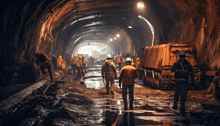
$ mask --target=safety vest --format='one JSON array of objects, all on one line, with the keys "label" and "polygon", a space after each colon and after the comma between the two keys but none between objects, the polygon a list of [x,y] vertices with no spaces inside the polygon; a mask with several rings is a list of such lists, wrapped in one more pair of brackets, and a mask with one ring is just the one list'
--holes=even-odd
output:
[{"label": "safety vest", "polygon": [[119,63],[123,62],[121,61],[121,57],[118,57],[118,63]]}]

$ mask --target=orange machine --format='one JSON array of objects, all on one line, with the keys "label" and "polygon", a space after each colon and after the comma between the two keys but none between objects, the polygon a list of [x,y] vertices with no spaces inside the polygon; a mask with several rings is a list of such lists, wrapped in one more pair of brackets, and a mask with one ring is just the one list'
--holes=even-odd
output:
[{"label": "orange machine", "polygon": [[148,46],[144,48],[144,51],[141,60],[141,67],[143,68],[144,78],[143,80],[144,84],[149,84],[154,87],[156,88],[163,89],[172,89],[174,84],[174,73],[171,73],[171,68],[172,66],[179,58],[178,54],[179,50],[184,50],[186,53],[186,58],[191,65],[192,65],[194,72],[194,76],[195,84],[199,84],[200,82],[201,73],[196,61],[197,51],[196,47],[191,44],[187,43],[168,43],[170,44],[165,44],[153,46]]}]

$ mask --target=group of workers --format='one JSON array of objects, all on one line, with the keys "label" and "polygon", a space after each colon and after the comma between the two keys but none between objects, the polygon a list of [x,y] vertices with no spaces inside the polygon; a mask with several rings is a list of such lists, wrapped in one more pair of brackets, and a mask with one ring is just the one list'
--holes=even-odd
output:
[{"label": "group of workers", "polygon": [[[180,50],[179,53],[179,57],[180,57],[178,61],[174,63],[171,69],[171,72],[175,72],[174,77],[175,81],[174,88],[174,103],[172,109],[177,109],[177,105],[180,97],[180,113],[185,116],[185,103],[187,99],[187,94],[188,90],[189,76],[191,79],[191,83],[195,84],[194,83],[194,75],[193,70],[191,65],[185,58],[186,54],[184,50]],[[130,104],[129,108],[133,110],[134,84],[136,78],[141,75],[140,59],[138,57],[136,60],[135,64],[132,64],[132,59],[128,57],[127,59],[126,57],[126,66],[125,66],[121,69],[119,68],[120,72],[119,79],[119,87],[121,88],[122,85],[122,96],[124,103],[124,109],[127,109],[127,88],[129,91],[129,98]],[[103,79],[105,78],[107,94],[109,94],[109,83],[111,83],[110,93],[114,95],[113,91],[114,87],[114,81],[117,77],[116,67],[114,61],[111,56],[112,55],[107,55],[107,60],[103,63],[101,72]]]},{"label": "group of workers", "polygon": [[[53,76],[51,70],[51,64],[52,66],[53,64],[55,69],[66,69],[66,61],[64,61],[61,55],[56,59],[56,57],[54,56],[51,57],[51,61],[50,59],[46,54],[42,54],[37,52],[35,56],[36,56],[36,64],[40,66],[40,71],[41,69],[42,74],[46,74],[46,70],[47,70],[50,76],[50,79],[53,80]],[[86,73],[85,62],[85,58],[84,60],[83,56],[77,56],[79,57],[74,56],[70,61],[70,64],[73,70],[74,75],[77,71],[78,75],[78,77],[84,76],[84,73]],[[52,61],[52,64],[51,63]]]},{"label": "group of workers", "polygon": [[[175,72],[174,77],[175,82],[174,87],[174,102],[173,109],[177,109],[177,105],[180,97],[180,113],[184,115],[185,113],[185,103],[187,99],[187,96],[189,77],[191,77],[191,83],[195,84],[194,83],[194,75],[193,70],[191,65],[185,58],[186,52],[180,49],[179,54],[179,60],[173,64],[171,68],[171,72]],[[119,87],[121,88],[122,85],[122,95],[124,103],[124,109],[127,109],[127,88],[129,91],[129,98],[130,104],[129,109],[133,109],[134,84],[135,80],[139,76],[140,76],[137,71],[141,69],[140,66],[140,59],[138,58],[135,63],[136,64],[132,64],[132,59],[128,57],[127,59],[126,57],[126,66],[120,68],[121,64],[120,64],[119,65],[120,76],[119,74]],[[107,60],[103,63],[101,71],[102,77],[104,80],[105,78],[107,94],[112,93],[110,94],[114,95],[113,88],[114,90],[114,79],[117,79],[117,70],[114,61],[111,56],[112,55],[107,55]],[[81,56],[75,56],[71,59],[70,63],[74,73],[78,72],[78,76],[84,76],[84,72],[86,72],[85,65],[85,59]],[[36,53],[37,62],[36,60],[36,62],[38,66],[41,62],[40,69],[44,75],[46,72],[45,70],[46,68],[52,80],[53,78],[51,70],[50,61],[49,57],[45,54]],[[58,67],[61,59],[59,59],[58,57],[57,61],[57,65]],[[52,57],[51,61],[55,63],[55,61]],[[111,86],[110,91],[108,90],[111,82]],[[121,62],[117,62],[122,64],[122,61],[120,60]]]},{"label": "group of workers", "polygon": [[[127,89],[129,89],[129,98],[130,104],[129,108],[132,109],[133,109],[133,104],[134,86],[134,82],[135,80],[138,76],[136,68],[131,65],[132,63],[132,62],[131,58],[127,58],[126,61],[126,66],[125,66],[120,70],[119,81],[119,87],[121,87],[121,82],[122,84],[122,95],[124,103],[124,109],[127,109]],[[102,76],[103,80],[105,78],[107,94],[109,94],[109,83],[111,83],[111,86],[110,91],[112,95],[114,95],[113,91],[114,87],[114,79],[117,79],[117,72],[115,64],[113,60],[112,59],[111,55],[107,55],[107,60],[103,63],[101,71]]]},{"label": "group of workers", "polygon": [[79,77],[84,76],[84,73],[86,73],[86,69],[85,64],[86,66],[85,62],[85,58],[84,60],[83,56],[77,56],[79,57],[75,56],[71,59],[70,64],[72,68],[74,74],[75,73],[77,72]]}]

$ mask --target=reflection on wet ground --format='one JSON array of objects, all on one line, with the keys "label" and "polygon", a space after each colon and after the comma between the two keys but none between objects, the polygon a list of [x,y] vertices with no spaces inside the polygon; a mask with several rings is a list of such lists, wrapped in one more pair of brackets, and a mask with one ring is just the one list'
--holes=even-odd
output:
[{"label": "reflection on wet ground", "polygon": [[[144,98],[140,96],[134,96],[134,110],[124,110],[123,100],[122,99],[121,94],[115,94],[113,98],[103,98],[93,99],[94,103],[95,103],[94,107],[98,110],[102,113],[106,113],[104,115],[109,117],[108,118],[104,117],[103,118],[105,123],[103,124],[108,125],[131,125],[129,126],[136,125],[162,125],[167,126],[188,125],[200,125],[201,121],[201,120],[197,118],[197,119],[189,115],[187,116],[180,116],[178,112],[171,109],[171,99],[170,99],[166,97],[156,97]],[[96,68],[91,71],[88,72],[85,77],[85,81],[84,81],[88,89],[89,88],[96,88],[96,89],[104,87],[104,85],[101,76],[101,69]],[[135,87],[143,88],[143,85],[142,87],[139,80],[137,85]],[[115,86],[118,86],[118,80],[115,80]],[[105,120],[108,119],[108,121]],[[118,73],[119,75],[119,70]]]},{"label": "reflection on wet ground", "polygon": [[[87,72],[84,77],[84,82],[87,88],[101,89],[101,88],[105,87],[104,83],[105,83],[102,77],[101,72],[101,66],[98,67],[98,66],[95,68],[89,68],[87,71]],[[115,79],[115,85],[113,86],[118,87],[119,84],[118,79]],[[117,74],[119,77],[119,70],[117,70]],[[141,87],[143,86],[137,85],[134,86],[137,87]],[[136,82],[139,83],[140,83],[140,81]]]}]

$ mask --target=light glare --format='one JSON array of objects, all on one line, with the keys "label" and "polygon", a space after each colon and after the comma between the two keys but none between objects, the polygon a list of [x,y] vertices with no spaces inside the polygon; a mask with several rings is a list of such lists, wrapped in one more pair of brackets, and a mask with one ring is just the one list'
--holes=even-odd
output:
[{"label": "light glare", "polygon": [[119,39],[120,35],[121,34],[116,34],[116,38],[117,36]]},{"label": "light glare", "polygon": [[144,8],[144,4],[141,2],[140,1],[137,5],[138,8]]},{"label": "light glare", "polygon": [[132,26],[128,26],[128,28],[132,29],[133,27]]}]

